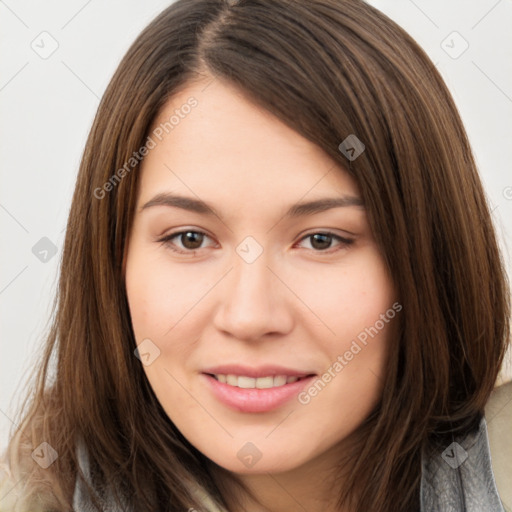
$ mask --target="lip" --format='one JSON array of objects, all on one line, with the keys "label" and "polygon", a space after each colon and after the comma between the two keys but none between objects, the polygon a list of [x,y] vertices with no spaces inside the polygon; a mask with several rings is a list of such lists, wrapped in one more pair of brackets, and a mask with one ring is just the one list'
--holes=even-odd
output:
[{"label": "lip", "polygon": [[203,373],[208,374],[230,374],[238,376],[246,376],[254,378],[282,375],[289,377],[304,377],[315,374],[315,372],[288,368],[276,365],[267,365],[256,367],[251,367],[235,364],[229,364],[209,368],[202,370]]},{"label": "lip", "polygon": [[[289,384],[273,388],[261,389],[256,388],[252,389],[241,388],[217,381],[213,376],[203,372],[201,376],[215,397],[226,406],[237,411],[247,413],[259,413],[271,411],[283,405],[298,395],[305,386],[309,385],[316,376],[312,375],[308,376]],[[224,369],[222,372],[218,371],[211,373],[224,373]],[[271,374],[267,373],[260,376],[268,376]],[[275,375],[286,375],[286,372]],[[240,373],[240,375],[247,375],[247,373]],[[288,375],[291,376],[301,376],[299,375]]]}]

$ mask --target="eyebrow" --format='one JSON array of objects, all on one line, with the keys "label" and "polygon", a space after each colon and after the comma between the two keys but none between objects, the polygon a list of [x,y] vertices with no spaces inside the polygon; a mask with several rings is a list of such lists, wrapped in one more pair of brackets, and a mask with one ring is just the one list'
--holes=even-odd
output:
[{"label": "eyebrow", "polygon": [[[284,215],[285,218],[290,218],[319,213],[333,208],[342,207],[350,207],[354,206],[364,209],[364,204],[360,197],[349,195],[345,195],[340,197],[323,198],[307,202],[300,202],[292,205]],[[159,206],[176,207],[201,214],[212,215],[222,218],[211,205],[201,200],[189,197],[166,193],[159,193],[141,207],[140,211],[155,206]]]}]

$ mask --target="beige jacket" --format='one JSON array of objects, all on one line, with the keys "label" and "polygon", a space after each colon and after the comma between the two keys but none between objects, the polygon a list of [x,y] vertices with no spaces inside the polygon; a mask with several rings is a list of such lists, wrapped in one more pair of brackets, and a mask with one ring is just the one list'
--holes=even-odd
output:
[{"label": "beige jacket", "polygon": [[496,388],[495,388],[485,409],[485,414],[489,438],[489,442],[491,453],[491,461],[494,475],[499,494],[506,512],[512,512],[512,381],[509,382]]}]

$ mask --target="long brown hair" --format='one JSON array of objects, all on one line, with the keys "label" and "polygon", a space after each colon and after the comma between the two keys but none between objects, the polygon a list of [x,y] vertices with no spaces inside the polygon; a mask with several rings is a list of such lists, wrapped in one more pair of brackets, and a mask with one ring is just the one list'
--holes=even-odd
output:
[{"label": "long brown hair", "polygon": [[[27,491],[56,510],[69,510],[77,469],[76,445],[85,441],[92,465],[106,487],[139,511],[203,510],[186,489],[184,479],[195,479],[220,505],[228,504],[213,474],[223,471],[185,440],[160,406],[137,359],[121,264],[132,221],[139,176],[138,163],[114,181],[113,177],[146,142],[154,119],[170,96],[206,73],[238,86],[252,101],[319,146],[357,180],[376,241],[382,251],[403,306],[398,335],[392,341],[381,401],[357,432],[358,441],[348,480],[339,491],[339,502],[356,511],[406,512],[418,506],[421,453],[427,439],[473,430],[492,391],[508,344],[510,307],[508,285],[489,210],[464,128],[451,96],[433,64],[414,40],[381,12],[359,0],[178,0],[160,14],[139,36],[121,62],[102,99],[85,148],[68,221],[55,314],[35,386],[9,450],[11,466],[25,479]],[[30,460],[30,450],[46,441],[58,452],[58,460],[44,471]],[[352,133],[365,144],[365,151],[352,162],[338,149],[341,142]]]}]

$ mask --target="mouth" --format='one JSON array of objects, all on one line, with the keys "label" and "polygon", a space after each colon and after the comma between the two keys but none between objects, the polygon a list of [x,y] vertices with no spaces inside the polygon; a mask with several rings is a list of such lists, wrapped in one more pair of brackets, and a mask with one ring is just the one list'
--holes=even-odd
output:
[{"label": "mouth", "polygon": [[257,378],[244,375],[226,374],[215,374],[205,373],[217,381],[227,385],[244,389],[268,389],[281,387],[314,376],[314,374],[310,374],[302,376],[273,375],[258,377]]},{"label": "mouth", "polygon": [[264,413],[272,411],[288,403],[298,396],[305,387],[311,384],[317,374],[287,375],[282,374],[254,377],[229,373],[216,373],[202,372],[202,376],[207,389],[220,404],[238,412],[247,413]]}]

